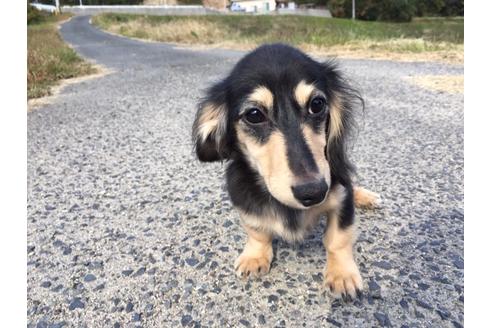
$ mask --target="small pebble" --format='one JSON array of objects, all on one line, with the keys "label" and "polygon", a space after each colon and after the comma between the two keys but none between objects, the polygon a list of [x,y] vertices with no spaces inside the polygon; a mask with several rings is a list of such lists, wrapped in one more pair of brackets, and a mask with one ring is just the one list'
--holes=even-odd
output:
[{"label": "small pebble", "polygon": [[41,287],[46,288],[48,288],[52,285],[50,281],[43,281],[45,282],[41,283]]},{"label": "small pebble", "polygon": [[193,267],[194,266],[199,262],[196,258],[187,258],[185,261],[188,265]]},{"label": "small pebble", "polygon": [[379,324],[384,327],[390,327],[391,325],[391,323],[387,315],[383,313],[377,312],[375,314],[374,312],[374,317],[378,320]]},{"label": "small pebble", "polygon": [[456,268],[460,269],[464,269],[464,261],[460,258],[456,258],[458,259],[453,260],[453,264],[454,264]]},{"label": "small pebble", "polygon": [[387,261],[375,261],[377,262],[373,262],[373,266],[374,265],[378,267],[386,270],[390,270],[392,267],[392,265]]},{"label": "small pebble", "polygon": [[181,325],[184,327],[188,325],[192,320],[193,319],[191,315],[183,315],[181,319]]},{"label": "small pebble", "polygon": [[417,299],[416,302],[417,305],[423,308],[428,309],[433,309],[433,307],[431,305],[424,301]]},{"label": "small pebble", "polygon": [[274,303],[278,301],[278,296],[274,295],[269,295],[268,298],[268,303]]},{"label": "small pebble", "polygon": [[137,321],[141,321],[141,314],[139,313],[134,313],[132,316],[132,321],[137,322]]},{"label": "small pebble", "polygon": [[145,267],[142,267],[138,269],[133,275],[133,277],[135,277],[143,275],[145,273],[146,269]]},{"label": "small pebble", "polygon": [[381,288],[377,282],[373,280],[369,280],[368,285],[370,291],[377,291],[381,289]]},{"label": "small pebble", "polygon": [[91,282],[95,280],[96,280],[96,276],[92,274],[88,274],[84,277],[84,281],[87,282]]},{"label": "small pebble", "polygon": [[85,305],[81,300],[80,298],[75,298],[70,302],[69,306],[69,310],[73,310],[78,308],[82,308],[81,309],[85,307]]}]

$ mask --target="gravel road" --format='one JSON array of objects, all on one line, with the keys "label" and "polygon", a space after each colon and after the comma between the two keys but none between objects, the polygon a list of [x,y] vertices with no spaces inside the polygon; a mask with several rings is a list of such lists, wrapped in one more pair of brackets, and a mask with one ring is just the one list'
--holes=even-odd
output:
[{"label": "gravel road", "polygon": [[432,63],[411,63],[363,60],[339,60],[342,69],[361,90],[367,102],[366,112],[359,122],[359,133],[352,147],[352,158],[359,168],[359,183],[381,193],[384,207],[376,211],[357,211],[360,232],[356,247],[356,255],[366,287],[364,298],[351,303],[331,299],[321,287],[325,259],[321,224],[302,244],[292,245],[279,241],[274,242],[275,258],[270,274],[263,279],[244,282],[235,277],[232,266],[244,243],[245,235],[224,189],[223,164],[202,165],[194,159],[190,137],[190,131],[197,100],[209,83],[225,75],[243,53],[223,50],[200,51],[177,49],[170,45],[137,41],[106,34],[91,26],[88,17],[76,17],[62,26],[62,37],[84,56],[111,69],[113,73],[103,77],[67,86],[54,102],[28,113],[28,216],[27,311],[28,327],[296,327],[462,327],[464,301],[463,216],[463,95],[426,90],[408,83],[409,75],[463,75],[463,67]]}]

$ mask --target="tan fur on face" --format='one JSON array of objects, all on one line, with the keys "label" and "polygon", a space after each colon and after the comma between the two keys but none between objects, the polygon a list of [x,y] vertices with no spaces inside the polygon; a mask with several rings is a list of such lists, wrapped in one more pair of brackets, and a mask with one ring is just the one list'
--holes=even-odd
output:
[{"label": "tan fur on face", "polygon": [[[335,208],[328,220],[329,225],[323,239],[327,254],[327,267],[324,274],[324,285],[329,287],[332,292],[337,296],[345,294],[355,298],[357,290],[362,290],[362,281],[359,270],[354,260],[352,248],[356,238],[355,229],[355,224],[343,229],[339,226],[340,214],[340,209],[345,193],[345,189],[341,186],[337,186],[337,193],[339,197],[336,201],[338,208]],[[333,200],[337,199],[334,196]]]},{"label": "tan fur on face", "polygon": [[295,98],[297,102],[302,108],[306,107],[308,101],[315,88],[313,84],[307,84],[304,80],[300,82],[299,82],[297,86],[295,87],[294,92]]},{"label": "tan fur on face", "polygon": [[[327,139],[328,143],[340,136],[342,132],[343,128],[342,115],[343,111],[343,107],[342,102],[339,96],[335,95],[330,107],[330,129],[329,134]],[[312,94],[316,89],[313,84],[308,84],[303,80],[295,87],[294,91],[294,95],[297,102],[301,107],[305,108]]]},{"label": "tan fur on face", "polygon": [[343,110],[343,106],[340,97],[336,95],[333,100],[330,107],[330,119],[328,139],[328,143],[330,143],[341,135],[343,128],[342,116]]},{"label": "tan fur on face", "polygon": [[251,165],[256,169],[263,178],[267,186],[269,191],[276,199],[285,204],[297,208],[303,208],[294,197],[291,190],[291,186],[294,185],[294,177],[288,165],[286,143],[283,135],[278,131],[273,131],[268,140],[265,144],[259,144],[255,139],[244,132],[239,123],[236,126],[236,130],[239,144]]},{"label": "tan fur on face", "polygon": [[303,135],[309,148],[313,155],[313,157],[320,172],[325,179],[328,185],[330,184],[330,171],[327,159],[326,158],[324,150],[325,150],[326,142],[325,127],[323,126],[320,132],[316,133],[309,125],[303,124],[301,126]]},{"label": "tan fur on face", "polygon": [[[218,106],[211,104],[205,104],[200,113],[198,120],[197,135],[200,141],[204,142],[210,134],[214,133],[219,136],[225,133],[226,125],[226,112],[224,106]],[[220,138],[216,138],[216,140],[220,140]]]},{"label": "tan fur on face", "polygon": [[267,88],[263,86],[259,86],[249,95],[248,100],[252,102],[257,103],[261,105],[265,108],[267,109],[271,109],[273,108],[274,98],[272,92]]},{"label": "tan fur on face", "polygon": [[271,262],[273,258],[272,239],[272,234],[253,229],[247,226],[243,226],[248,234],[248,239],[243,251],[239,257],[235,260],[235,269],[237,275],[245,278],[251,275],[258,276],[265,274],[269,272]]}]

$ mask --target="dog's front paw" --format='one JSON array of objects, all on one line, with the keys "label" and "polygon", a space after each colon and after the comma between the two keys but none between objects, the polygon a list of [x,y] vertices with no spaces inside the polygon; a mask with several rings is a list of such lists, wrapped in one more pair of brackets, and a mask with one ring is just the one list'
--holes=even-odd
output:
[{"label": "dog's front paw", "polygon": [[270,268],[271,261],[271,257],[265,256],[261,256],[255,257],[250,255],[242,254],[235,260],[235,269],[236,273],[239,277],[246,278],[250,276],[258,277],[265,274],[269,272]]},{"label": "dog's front paw", "polygon": [[355,299],[356,296],[360,296],[363,287],[362,280],[359,270],[354,260],[350,259],[345,261],[329,260],[327,268],[324,274],[324,286],[329,288],[332,293],[337,297],[341,297],[344,299],[350,298]]}]

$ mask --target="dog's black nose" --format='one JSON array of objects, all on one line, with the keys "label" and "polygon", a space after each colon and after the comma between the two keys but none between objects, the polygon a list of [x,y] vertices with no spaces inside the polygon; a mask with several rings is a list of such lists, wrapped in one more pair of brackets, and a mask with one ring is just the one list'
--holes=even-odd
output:
[{"label": "dog's black nose", "polygon": [[303,205],[307,207],[318,204],[324,200],[328,190],[328,186],[325,180],[324,179],[316,181],[312,181],[305,183],[292,187],[293,194],[296,199],[300,201]]}]

